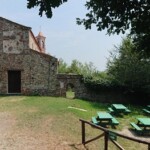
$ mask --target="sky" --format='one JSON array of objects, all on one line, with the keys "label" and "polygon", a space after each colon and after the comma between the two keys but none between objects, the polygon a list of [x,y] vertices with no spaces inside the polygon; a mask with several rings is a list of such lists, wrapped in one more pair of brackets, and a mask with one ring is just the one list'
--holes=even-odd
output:
[{"label": "sky", "polygon": [[53,10],[53,16],[50,20],[43,14],[42,18],[38,14],[38,7],[31,9],[27,9],[27,0],[1,0],[0,5],[0,16],[2,17],[26,26],[31,27],[33,32],[36,37],[40,31],[41,31],[46,38],[46,53],[47,53],[59,59],[63,59],[69,66],[74,59],[75,59],[82,63],[87,63],[92,62],[95,67],[100,71],[105,71],[106,67],[107,60],[109,57],[109,52],[113,50],[115,46],[120,45],[123,35],[113,35],[111,36],[107,35],[106,31],[97,31],[95,27],[90,30],[85,30],[84,26],[80,24],[80,26],[76,24],[76,18],[84,18],[87,11],[84,5],[86,0],[68,0],[68,2]]}]

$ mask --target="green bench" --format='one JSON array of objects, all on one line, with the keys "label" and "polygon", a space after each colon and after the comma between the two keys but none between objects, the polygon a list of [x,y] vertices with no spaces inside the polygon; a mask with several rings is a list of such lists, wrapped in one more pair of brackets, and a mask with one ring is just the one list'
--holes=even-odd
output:
[{"label": "green bench", "polygon": [[150,114],[150,111],[146,109],[143,109],[144,112],[148,114]]},{"label": "green bench", "polygon": [[115,111],[110,107],[108,107],[109,112],[112,113]]},{"label": "green bench", "polygon": [[126,114],[131,113],[131,110],[127,109],[125,109],[125,113],[128,113]]},{"label": "green bench", "polygon": [[119,123],[116,118],[112,118],[112,124],[115,125],[119,125]]},{"label": "green bench", "polygon": [[115,132],[109,131],[108,134],[109,132],[109,137],[111,140],[115,140],[116,142],[117,138],[117,134],[116,136]]},{"label": "green bench", "polygon": [[134,122],[130,122],[130,125],[137,131],[141,133],[142,129],[136,124]]},{"label": "green bench", "polygon": [[92,122],[97,125],[99,124],[99,121],[97,121],[96,117],[92,117]]}]

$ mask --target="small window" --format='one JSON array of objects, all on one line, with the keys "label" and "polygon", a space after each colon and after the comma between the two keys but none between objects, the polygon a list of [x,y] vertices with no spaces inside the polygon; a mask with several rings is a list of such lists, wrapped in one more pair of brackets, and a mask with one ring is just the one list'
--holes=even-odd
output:
[{"label": "small window", "polygon": [[42,48],[46,47],[44,45],[44,41],[42,41]]}]

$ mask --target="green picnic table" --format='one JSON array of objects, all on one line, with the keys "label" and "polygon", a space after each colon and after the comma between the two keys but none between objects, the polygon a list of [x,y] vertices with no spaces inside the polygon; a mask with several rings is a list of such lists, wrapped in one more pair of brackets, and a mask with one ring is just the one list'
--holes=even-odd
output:
[{"label": "green picnic table", "polygon": [[99,119],[100,124],[111,125],[118,125],[119,123],[112,115],[106,112],[97,112],[98,116],[98,121]]},{"label": "green picnic table", "polygon": [[112,106],[114,109],[123,111],[127,108],[122,104],[112,104]]},{"label": "green picnic table", "polygon": [[108,125],[112,124],[112,120],[113,116],[110,114],[106,112],[97,112],[99,123],[100,121],[100,124],[105,126]]},{"label": "green picnic table", "polygon": [[137,133],[141,135],[142,134],[149,134],[150,132],[150,127],[149,129],[150,125],[150,118],[137,118],[138,123],[137,121],[137,123],[131,122],[130,121],[131,126],[135,129]]},{"label": "green picnic table", "polygon": [[150,118],[137,118],[138,122],[137,124],[139,125],[137,126],[144,127],[145,130],[146,128],[150,127]]},{"label": "green picnic table", "polygon": [[102,121],[109,121],[114,117],[112,115],[106,112],[97,112],[99,120]]},{"label": "green picnic table", "polygon": [[116,113],[130,113],[131,112],[127,107],[122,104],[112,104],[111,106],[112,110]]}]

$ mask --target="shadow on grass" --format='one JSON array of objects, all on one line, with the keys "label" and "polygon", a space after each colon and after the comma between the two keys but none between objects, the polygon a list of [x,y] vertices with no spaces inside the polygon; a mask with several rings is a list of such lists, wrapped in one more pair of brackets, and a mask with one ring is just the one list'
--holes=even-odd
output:
[{"label": "shadow on grass", "polygon": [[132,135],[133,136],[137,138],[139,138],[142,139],[140,138],[150,139],[150,131],[148,130],[143,132],[139,132],[134,129],[130,128],[129,129],[129,130]]},{"label": "shadow on grass", "polygon": [[[96,109],[105,110],[107,111],[107,109],[109,105],[108,103],[104,103],[96,102],[88,101],[92,108]],[[85,101],[87,101],[86,99]]]}]

